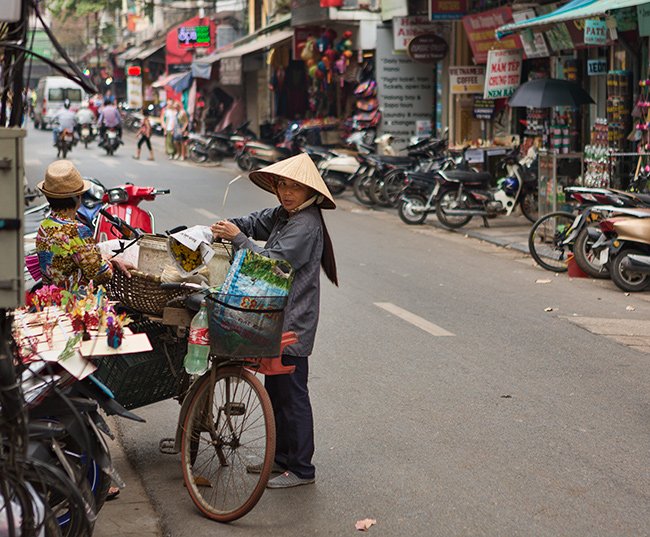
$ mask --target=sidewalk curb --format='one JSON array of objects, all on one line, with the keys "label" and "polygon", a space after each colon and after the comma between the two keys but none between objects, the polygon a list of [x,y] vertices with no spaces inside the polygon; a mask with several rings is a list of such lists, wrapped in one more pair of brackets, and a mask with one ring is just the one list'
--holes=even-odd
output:
[{"label": "sidewalk curb", "polygon": [[123,448],[119,424],[115,417],[107,417],[107,421],[116,438],[113,440],[106,438],[110,451],[113,464],[118,473],[126,484],[116,499],[106,502],[99,514],[93,534],[94,537],[118,537],[127,536],[150,537],[163,537],[162,523],[149,497],[139,476],[131,464]]}]

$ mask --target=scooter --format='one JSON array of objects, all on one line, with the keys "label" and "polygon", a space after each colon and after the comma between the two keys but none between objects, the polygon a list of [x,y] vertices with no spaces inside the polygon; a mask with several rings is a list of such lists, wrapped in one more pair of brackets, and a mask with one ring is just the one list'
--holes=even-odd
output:
[{"label": "scooter", "polygon": [[491,173],[459,169],[455,170],[441,170],[436,173],[436,179],[440,184],[436,205],[436,215],[443,226],[453,230],[463,227],[475,216],[482,216],[485,227],[489,227],[487,219],[502,215],[510,216],[518,205],[523,214],[532,224],[538,219],[538,203],[537,178],[534,172],[536,166],[525,167],[519,160],[519,148],[515,148],[501,160],[499,166],[506,169],[506,175],[495,188],[490,188]]},{"label": "scooter", "polygon": [[102,146],[106,151],[107,155],[114,155],[115,152],[123,142],[121,138],[117,129],[113,127],[107,127],[104,133]]},{"label": "scooter", "polygon": [[305,144],[307,135],[309,129],[293,125],[286,134],[281,134],[277,136],[285,136],[285,141],[275,144],[275,145],[256,140],[256,141],[247,141],[241,151],[236,158],[237,165],[244,171],[250,171],[277,162],[282,159],[297,155]]},{"label": "scooter", "polygon": [[83,143],[85,148],[88,149],[88,144],[94,141],[97,134],[96,129],[94,125],[89,123],[90,124],[83,124],[79,126],[80,139],[81,143]]},{"label": "scooter", "polygon": [[637,209],[636,217],[615,217],[602,220],[599,226],[604,235],[593,245],[593,250],[598,253],[601,263],[607,264],[610,276],[615,285],[626,292],[640,292],[650,288],[650,209]]},{"label": "scooter", "polygon": [[232,156],[235,152],[237,142],[245,142],[256,139],[255,135],[248,127],[251,121],[248,121],[234,129],[228,128],[222,132],[212,133],[204,135],[193,133],[189,134],[188,154],[190,159],[195,162],[200,163],[208,161],[220,161],[225,157]]},{"label": "scooter", "polygon": [[72,149],[75,144],[74,132],[65,129],[58,134],[56,147],[57,149],[57,157],[65,159],[67,155]]},{"label": "scooter", "polygon": [[97,242],[101,242],[113,239],[120,239],[132,237],[133,232],[128,229],[115,229],[115,225],[106,215],[111,215],[119,218],[129,226],[145,233],[153,233],[155,226],[154,216],[151,212],[143,209],[138,205],[144,200],[153,201],[159,195],[171,194],[169,189],[157,189],[153,187],[141,187],[128,183],[121,186],[107,190],[103,196],[102,202],[106,204],[99,212],[95,227],[95,238]]}]

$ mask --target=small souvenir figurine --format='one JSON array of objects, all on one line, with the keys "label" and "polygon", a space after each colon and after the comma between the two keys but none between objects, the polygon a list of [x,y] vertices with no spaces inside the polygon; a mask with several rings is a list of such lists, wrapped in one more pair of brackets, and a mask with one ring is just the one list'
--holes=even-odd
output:
[{"label": "small souvenir figurine", "polygon": [[116,349],[121,345],[124,333],[123,328],[118,318],[111,316],[106,321],[107,327],[106,331],[107,335],[107,343],[109,347]]}]

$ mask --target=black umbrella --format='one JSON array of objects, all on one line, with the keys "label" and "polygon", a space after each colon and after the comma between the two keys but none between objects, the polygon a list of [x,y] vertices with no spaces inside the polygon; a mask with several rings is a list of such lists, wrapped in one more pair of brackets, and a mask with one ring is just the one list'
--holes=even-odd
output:
[{"label": "black umbrella", "polygon": [[528,82],[520,86],[510,98],[509,103],[510,107],[522,107],[545,108],[557,106],[568,106],[577,107],[584,104],[593,104],[594,102],[590,95],[578,85],[569,81],[558,79],[537,79]]}]

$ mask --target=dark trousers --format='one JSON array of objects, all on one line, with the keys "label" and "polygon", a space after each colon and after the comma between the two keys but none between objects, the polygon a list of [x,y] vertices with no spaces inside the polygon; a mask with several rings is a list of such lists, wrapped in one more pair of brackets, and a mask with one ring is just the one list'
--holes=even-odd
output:
[{"label": "dark trousers", "polygon": [[138,142],[137,147],[140,150],[143,144],[146,144],[149,151],[151,151],[152,147],[150,142],[150,138],[143,135],[142,134]]},{"label": "dark trousers", "polygon": [[313,417],[308,388],[308,358],[283,355],[282,360],[283,364],[296,366],[295,372],[291,374],[267,376],[265,380],[265,386],[270,396],[274,412],[276,425],[276,447],[275,462],[303,479],[310,479],[315,477],[315,468],[312,463],[312,459],[314,451],[314,440]]}]

